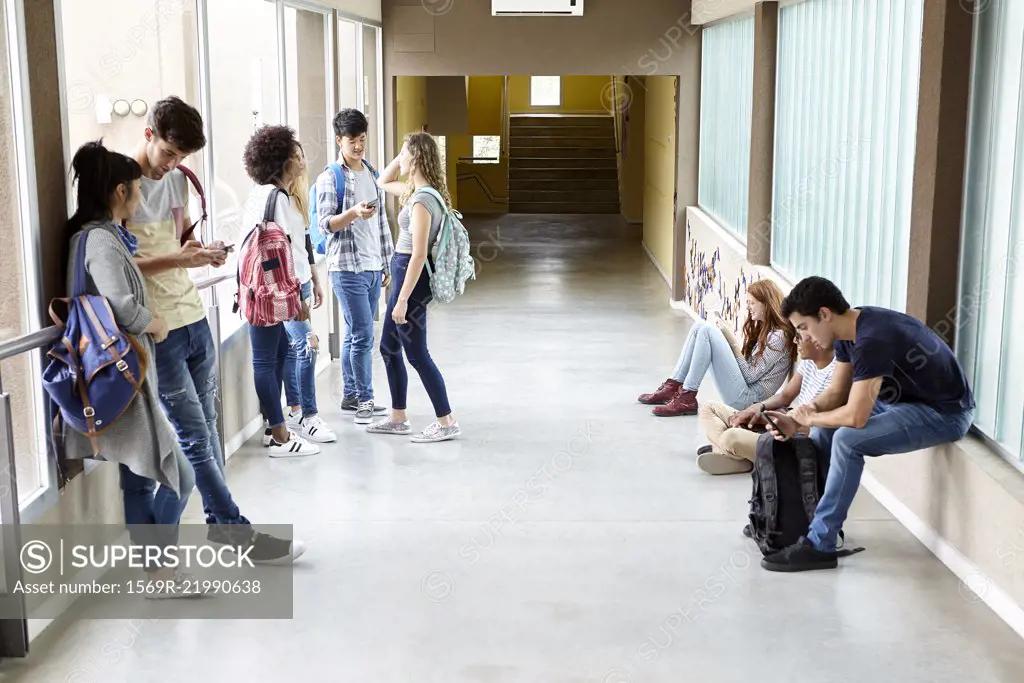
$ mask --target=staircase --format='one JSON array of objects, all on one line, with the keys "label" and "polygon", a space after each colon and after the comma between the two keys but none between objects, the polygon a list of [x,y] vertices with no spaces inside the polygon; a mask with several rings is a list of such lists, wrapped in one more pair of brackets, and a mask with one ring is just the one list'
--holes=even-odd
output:
[{"label": "staircase", "polygon": [[509,158],[509,211],[513,213],[554,213],[567,214],[620,212],[614,125],[612,116],[532,115],[512,115],[510,119]]}]

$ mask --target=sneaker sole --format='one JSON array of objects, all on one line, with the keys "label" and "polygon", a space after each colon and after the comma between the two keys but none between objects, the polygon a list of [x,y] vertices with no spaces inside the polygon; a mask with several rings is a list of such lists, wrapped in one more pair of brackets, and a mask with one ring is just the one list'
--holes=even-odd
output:
[{"label": "sneaker sole", "polygon": [[381,435],[408,436],[412,434],[411,428],[405,431],[397,431],[383,430],[377,431],[367,428],[367,433]]},{"label": "sneaker sole", "polygon": [[354,417],[354,424],[371,424],[373,421],[373,416],[368,417]]},{"label": "sneaker sole", "polygon": [[453,440],[462,435],[460,433],[432,439],[419,437],[414,435],[411,439],[412,442],[417,443],[434,443],[448,441]]},{"label": "sneaker sole", "polygon": [[310,452],[302,453],[304,452],[281,453],[269,453],[268,456],[272,458],[278,459],[302,457],[308,457],[314,455],[320,454],[319,448],[316,452]]},{"label": "sneaker sole", "polygon": [[698,410],[694,410],[688,411],[668,414],[660,414],[656,412],[652,411],[652,414],[657,417],[667,417],[690,416],[694,416],[698,414]]}]

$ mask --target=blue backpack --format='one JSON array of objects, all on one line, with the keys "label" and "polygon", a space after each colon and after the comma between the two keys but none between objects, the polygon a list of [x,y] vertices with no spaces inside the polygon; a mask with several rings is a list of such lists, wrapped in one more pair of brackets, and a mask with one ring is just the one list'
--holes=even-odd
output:
[{"label": "blue backpack", "polygon": [[[308,218],[309,224],[309,232],[312,244],[316,253],[325,255],[329,238],[319,231],[317,212],[317,201],[316,182],[310,187],[308,196],[309,214]],[[343,205],[345,189],[345,175],[340,164],[335,162],[328,165],[324,170],[330,169],[334,172],[337,201],[339,211]],[[374,178],[379,177],[376,169],[368,163],[364,161]]]},{"label": "blue backpack", "polygon": [[[62,336],[48,351],[49,362],[43,373],[43,387],[59,411],[59,415],[73,430],[89,437],[92,442],[94,455],[99,455],[97,436],[113,424],[129,406],[141,390],[146,376],[147,359],[144,350],[136,338],[119,328],[106,297],[86,294],[85,254],[88,230],[79,237],[73,281],[73,298],[56,298],[49,308],[51,318],[62,331]],[[67,307],[66,317],[62,318],[53,311],[55,302],[63,302]]]}]

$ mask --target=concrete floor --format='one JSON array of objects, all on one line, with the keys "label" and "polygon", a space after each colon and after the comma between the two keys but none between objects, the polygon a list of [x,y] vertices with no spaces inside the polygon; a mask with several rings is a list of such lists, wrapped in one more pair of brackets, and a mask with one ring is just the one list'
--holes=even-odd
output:
[{"label": "concrete floor", "polygon": [[[847,526],[849,541],[868,548],[835,571],[786,576],[764,572],[742,535],[750,477],[711,478],[696,470],[693,451],[701,442],[696,418],[655,419],[634,397],[657,386],[672,367],[690,320],[669,310],[667,287],[641,250],[638,230],[610,217],[550,218],[531,216],[472,222],[481,276],[456,305],[430,314],[431,349],[444,374],[465,436],[458,442],[421,446],[391,437],[369,437],[322,399],[325,416],[339,431],[340,441],[312,459],[269,460],[258,446],[248,446],[229,463],[230,483],[245,513],[258,522],[293,523],[310,550],[295,568],[295,615],[292,621],[155,621],[132,627],[127,621],[88,621],[53,627],[34,644],[30,660],[3,664],[0,679],[5,682],[72,683],[143,681],[487,683],[776,682],[1019,683],[1024,680],[1024,643],[863,490]],[[424,427],[432,411],[415,375],[410,398],[415,427]],[[337,376],[337,364],[320,379],[323,398]],[[379,398],[389,394],[379,361],[375,377]]]}]

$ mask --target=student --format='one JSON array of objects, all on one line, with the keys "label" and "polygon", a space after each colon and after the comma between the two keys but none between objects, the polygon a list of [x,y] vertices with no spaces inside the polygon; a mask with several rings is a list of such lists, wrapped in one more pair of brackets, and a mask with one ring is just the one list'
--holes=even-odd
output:
[{"label": "student", "polygon": [[[313,329],[311,318],[283,323],[290,343],[284,366],[284,386],[289,413],[286,418],[289,428],[298,432],[308,441],[319,443],[336,442],[336,435],[319,416],[316,392],[316,366],[320,340]],[[308,218],[308,192],[309,184],[306,159],[300,143],[294,139],[294,166],[283,186],[290,196],[290,207],[280,210],[282,215],[286,215],[291,240],[296,274],[300,283],[302,299],[308,310],[320,308],[324,295],[315,263],[315,254],[309,232]]]},{"label": "student", "polygon": [[697,465],[706,473],[718,475],[750,472],[753,466],[757,442],[765,424],[760,411],[793,409],[810,402],[828,386],[835,366],[833,348],[819,348],[812,340],[797,336],[796,344],[800,360],[797,364],[793,375],[780,392],[739,412],[720,402],[711,402],[701,406],[699,413],[701,422],[711,444],[697,450]]},{"label": "student", "polygon": [[141,200],[128,226],[138,245],[136,263],[145,277],[151,309],[168,323],[168,338],[157,344],[155,357],[161,403],[194,470],[196,483],[201,495],[207,523],[211,525],[209,538],[252,547],[248,556],[252,561],[282,563],[297,559],[305,550],[304,544],[255,532],[234,502],[223,475],[224,461],[217,434],[215,399],[218,390],[213,339],[202,300],[186,269],[226,263],[225,245],[220,240],[206,247],[195,241],[179,244],[187,220],[187,182],[178,165],[190,154],[204,148],[206,140],[199,112],[175,96],[155,102],[149,114],[143,138],[133,154],[141,169]]},{"label": "student", "polygon": [[369,424],[375,415],[387,413],[386,407],[375,404],[372,380],[373,325],[382,289],[390,284],[389,265],[394,248],[391,232],[383,205],[383,194],[376,182],[377,172],[365,157],[368,123],[366,117],[357,109],[342,109],[334,118],[333,125],[340,151],[338,159],[344,178],[344,194],[339,203],[334,172],[328,168],[318,176],[316,183],[318,229],[328,238],[327,253],[332,288],[343,312],[346,328],[342,346],[343,410],[355,411],[354,423]]},{"label": "student", "polygon": [[968,432],[973,420],[975,400],[961,365],[944,340],[917,319],[896,311],[867,305],[852,309],[837,286],[823,277],[808,277],[797,284],[783,302],[782,311],[800,333],[821,346],[835,345],[836,365],[831,384],[818,398],[788,414],[769,412],[782,432],[769,428],[777,440],[791,437],[799,427],[810,428],[811,438],[819,452],[830,454],[830,466],[825,487],[807,536],[762,560],[762,567],[774,571],[803,571],[837,567],[836,543],[861,480],[865,457],[911,452],[959,440]]},{"label": "student", "polygon": [[[310,262],[312,255],[311,244],[307,252],[306,222],[285,190],[301,175],[305,161],[292,129],[285,126],[274,125],[261,127],[250,139],[245,148],[243,160],[247,174],[256,184],[244,202],[243,217],[247,225],[255,226],[263,221],[270,194],[276,192],[272,220],[289,234],[297,279],[309,285],[305,292],[311,292]],[[268,428],[263,444],[269,446],[271,457],[289,457],[315,455],[321,451],[318,446],[292,433],[283,413],[281,402],[282,382],[294,391],[296,366],[291,364],[292,379],[286,379],[291,344],[286,325],[291,324],[302,329],[301,336],[305,344],[309,319],[265,326],[248,325],[251,344],[255,387]],[[310,389],[312,411],[298,422],[305,420],[304,433],[313,435],[318,442],[335,441],[337,436],[316,416],[315,395]],[[244,247],[240,247],[239,264],[245,259]],[[304,305],[304,314],[308,319],[308,308]]]},{"label": "student", "polygon": [[[141,168],[133,159],[107,150],[99,141],[83,145],[75,154],[72,165],[77,183],[77,210],[67,223],[69,254],[67,271],[68,297],[73,294],[79,240],[88,232],[84,264],[86,292],[107,298],[118,326],[137,339],[145,355],[152,358],[155,344],[168,336],[167,322],[150,310],[142,275],[134,261],[135,239],[121,225],[134,214],[141,198]],[[177,544],[179,520],[194,485],[194,473],[158,403],[156,367],[150,363],[146,369],[142,390],[112,425],[97,438],[101,460],[118,462],[126,522],[133,540],[140,545],[171,546]],[[188,576],[177,569],[152,565],[147,570],[150,580],[156,582],[151,597],[174,597],[184,595]],[[91,439],[65,426],[63,436],[64,454],[68,459],[93,458]]]},{"label": "student", "polygon": [[796,353],[792,328],[780,311],[783,292],[772,280],[759,280],[749,284],[746,298],[747,318],[743,326],[743,345],[739,345],[725,321],[717,314],[715,324],[697,323],[691,329],[673,374],[653,393],[641,395],[638,399],[640,403],[657,405],[652,412],[658,416],[696,415],[698,411],[697,390],[710,368],[722,398],[729,406],[739,409],[764,400],[780,388],[791,370]]},{"label": "student", "polygon": [[[385,169],[380,178],[380,186],[389,193],[400,196],[399,235],[391,265],[391,271],[395,278],[384,321],[380,350],[385,363],[392,400],[391,417],[366,428],[370,433],[403,435],[412,433],[406,412],[408,377],[402,353],[403,349],[420,377],[434,408],[436,420],[411,439],[415,442],[435,442],[453,439],[462,433],[452,414],[443,378],[427,349],[427,307],[432,299],[429,277],[424,267],[451,205],[437,143],[429,134],[421,132],[406,136],[400,155]],[[435,190],[445,201],[442,205],[427,189]],[[408,177],[408,184],[397,181],[400,173]]]}]

